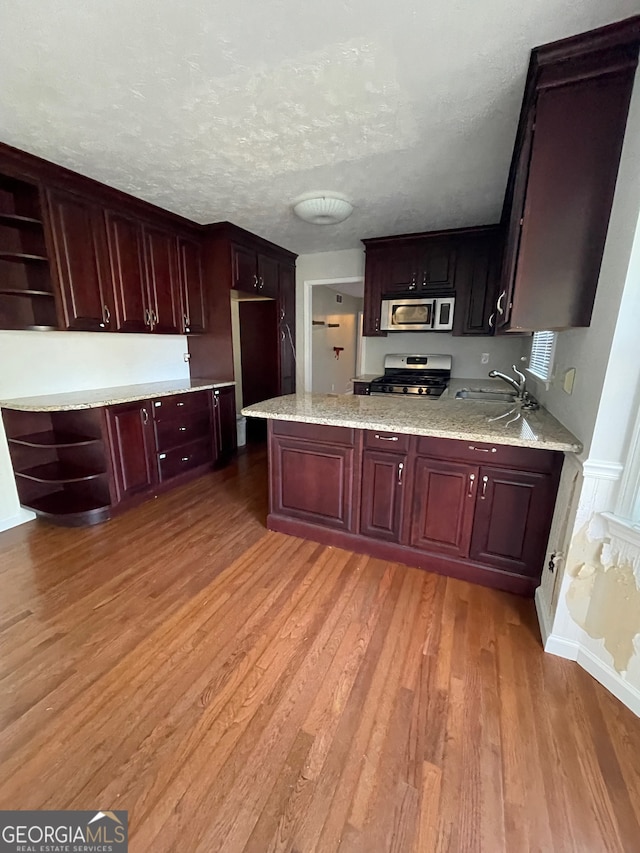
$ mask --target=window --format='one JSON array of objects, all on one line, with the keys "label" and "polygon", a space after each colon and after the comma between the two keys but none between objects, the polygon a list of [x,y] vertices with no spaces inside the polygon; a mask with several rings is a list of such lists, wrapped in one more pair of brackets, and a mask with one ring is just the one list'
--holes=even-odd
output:
[{"label": "window", "polygon": [[533,338],[529,363],[529,371],[536,377],[542,380],[546,381],[550,380],[552,372],[554,354],[557,336],[557,332],[547,331],[538,331],[533,334]]}]

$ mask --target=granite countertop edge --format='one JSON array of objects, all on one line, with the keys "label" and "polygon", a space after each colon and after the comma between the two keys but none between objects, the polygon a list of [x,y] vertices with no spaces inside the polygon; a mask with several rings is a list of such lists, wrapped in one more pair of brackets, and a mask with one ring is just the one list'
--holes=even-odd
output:
[{"label": "granite countertop edge", "polygon": [[144,383],[128,386],[116,386],[108,388],[73,392],[62,392],[58,394],[9,399],[0,401],[0,407],[16,411],[48,412],[59,411],[70,411],[97,408],[152,398],[156,398],[217,388],[236,386],[234,381],[209,378],[188,380],[171,380],[166,382]]},{"label": "granite countertop edge", "polygon": [[[486,406],[496,404],[462,402],[453,404],[448,400],[448,410],[444,417],[445,421],[450,416],[451,424],[434,424],[399,423],[397,417],[386,420],[383,413],[367,412],[352,418],[343,413],[323,414],[295,413],[286,409],[286,402],[281,411],[273,411],[274,405],[278,399],[286,401],[293,398],[273,398],[275,399],[243,408],[242,414],[251,417],[369,430],[376,430],[429,437],[472,441],[577,454],[582,451],[582,444],[548,412],[542,408],[534,413],[523,413],[528,422],[541,420],[543,424],[535,423],[533,429],[553,429],[562,436],[545,436],[528,438],[514,433],[505,433],[505,426],[498,421],[495,427],[482,428],[478,423],[467,428],[459,423],[458,417],[465,412],[485,417],[488,413]],[[430,404],[437,406],[441,417],[444,413],[438,404]],[[413,401],[410,405],[421,405]],[[451,409],[452,404],[456,406],[456,410]]]}]

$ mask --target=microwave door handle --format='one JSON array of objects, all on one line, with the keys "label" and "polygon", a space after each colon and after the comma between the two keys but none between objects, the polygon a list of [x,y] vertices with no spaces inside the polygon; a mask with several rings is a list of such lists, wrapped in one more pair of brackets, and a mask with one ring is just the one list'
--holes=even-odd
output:
[{"label": "microwave door handle", "polygon": [[437,308],[437,301],[438,300],[434,299],[432,305],[432,314],[431,329],[436,329],[439,325],[439,319],[436,314]]}]

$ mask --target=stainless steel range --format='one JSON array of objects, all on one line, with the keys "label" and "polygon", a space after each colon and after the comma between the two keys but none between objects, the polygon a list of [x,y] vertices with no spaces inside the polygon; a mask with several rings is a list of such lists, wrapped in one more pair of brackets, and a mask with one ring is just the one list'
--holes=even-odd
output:
[{"label": "stainless steel range", "polygon": [[446,390],[450,379],[452,359],[450,355],[429,354],[425,355],[415,354],[410,355],[398,354],[387,354],[384,361],[384,375],[375,379],[371,382],[370,395],[395,394],[420,396],[424,398],[437,398]]}]

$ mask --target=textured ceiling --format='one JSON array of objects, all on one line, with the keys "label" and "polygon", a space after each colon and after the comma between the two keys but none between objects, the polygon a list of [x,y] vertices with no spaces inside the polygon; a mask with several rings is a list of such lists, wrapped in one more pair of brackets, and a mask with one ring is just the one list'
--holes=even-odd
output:
[{"label": "textured ceiling", "polygon": [[[203,223],[227,219],[300,253],[358,246],[360,238],[495,221],[499,215],[531,47],[636,13],[639,0],[394,0],[324,0],[316,4],[294,0],[109,0],[53,0],[47,3],[4,0],[0,5],[0,139]],[[290,202],[301,193],[317,189],[344,192],[356,206],[352,217],[338,226],[313,226],[295,219]]]}]

